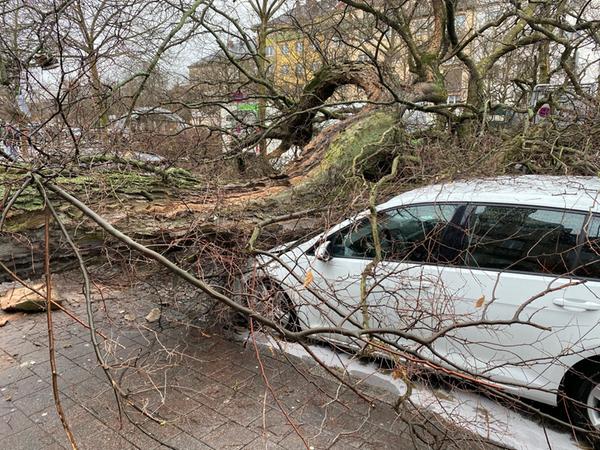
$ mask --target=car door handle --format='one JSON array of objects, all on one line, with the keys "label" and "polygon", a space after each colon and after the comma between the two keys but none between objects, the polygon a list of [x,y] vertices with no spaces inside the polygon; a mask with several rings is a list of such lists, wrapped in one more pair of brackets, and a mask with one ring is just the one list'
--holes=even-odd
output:
[{"label": "car door handle", "polygon": [[600,303],[589,301],[583,301],[575,299],[556,298],[553,300],[553,304],[561,307],[583,309],[583,310],[594,311],[600,310]]},{"label": "car door handle", "polygon": [[409,283],[411,284],[406,285],[404,289],[418,291],[422,291],[433,290],[435,286],[435,284],[431,282],[425,281],[420,281],[422,282]]}]

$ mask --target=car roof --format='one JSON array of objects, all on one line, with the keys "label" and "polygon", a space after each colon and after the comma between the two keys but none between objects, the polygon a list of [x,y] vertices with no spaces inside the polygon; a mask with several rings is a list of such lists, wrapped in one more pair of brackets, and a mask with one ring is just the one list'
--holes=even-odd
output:
[{"label": "car roof", "polygon": [[524,176],[509,176],[453,182],[428,186],[403,193],[378,206],[379,210],[415,203],[467,202],[515,204],[522,205],[559,208],[586,211],[600,212],[600,177],[522,175]]}]

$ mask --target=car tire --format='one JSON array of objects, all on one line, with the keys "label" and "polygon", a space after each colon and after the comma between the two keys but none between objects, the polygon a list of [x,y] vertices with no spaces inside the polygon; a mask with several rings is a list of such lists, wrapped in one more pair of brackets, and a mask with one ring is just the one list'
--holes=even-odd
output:
[{"label": "car tire", "polygon": [[579,427],[590,431],[588,438],[593,441],[597,442],[600,435],[600,373],[598,370],[598,363],[593,362],[586,370],[581,370],[575,375],[570,384],[569,388],[562,398],[562,403],[567,421]]},{"label": "car tire", "polygon": [[[290,331],[299,331],[300,327],[298,317],[293,304],[286,293],[283,290],[275,281],[269,279],[265,279],[256,282],[253,291],[246,302],[247,306],[254,309],[260,315],[273,321],[279,325],[284,329]],[[253,302],[249,299],[253,299],[254,303]]]}]

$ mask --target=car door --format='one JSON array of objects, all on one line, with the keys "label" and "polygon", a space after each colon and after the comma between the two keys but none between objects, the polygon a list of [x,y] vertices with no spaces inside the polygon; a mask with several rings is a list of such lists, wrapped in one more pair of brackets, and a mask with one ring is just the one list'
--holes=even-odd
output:
[{"label": "car door", "polygon": [[[375,246],[371,224],[367,217],[352,225],[328,236],[330,260],[324,261],[315,259],[312,265],[313,284],[327,301],[336,306],[335,311],[322,305],[319,313],[311,315],[313,319],[318,315],[317,323],[321,326],[342,326],[349,329],[364,328],[392,328],[419,338],[430,335],[434,317],[439,317],[442,303],[438,302],[438,280],[427,276],[426,264],[431,263],[437,253],[442,237],[461,205],[457,204],[427,204],[399,207],[380,212],[377,221],[379,238],[383,260],[369,270],[369,275],[366,279],[366,295],[361,303],[361,277],[375,257]],[[390,335],[385,337],[414,348],[419,346],[413,341]]]},{"label": "car door", "polygon": [[388,211],[388,218],[381,234],[385,257],[379,275],[378,283],[373,290],[375,299],[379,299],[377,304],[382,310],[377,325],[383,327],[391,327],[409,336],[404,339],[395,339],[391,336],[387,336],[389,340],[395,340],[404,347],[419,351],[422,356],[431,358],[430,346],[420,343],[428,340],[439,327],[441,319],[452,314],[454,305],[446,300],[447,296],[446,287],[437,270],[438,265],[455,257],[455,240],[461,238],[456,235],[457,228],[455,222],[461,215],[466,205],[457,203],[433,203],[407,206]]},{"label": "car door", "polygon": [[[330,234],[314,246],[327,245],[327,259],[316,256],[315,248],[308,251],[309,265],[306,272],[305,291],[309,289],[312,294],[310,300],[305,303],[304,313],[308,318],[311,327],[336,327],[355,330],[361,323],[357,308],[360,291],[360,276],[374,256],[372,241],[372,230],[369,220],[363,217],[357,219],[347,226]],[[325,335],[328,339],[347,341],[348,339],[338,334]]]},{"label": "car door", "polygon": [[[566,368],[560,364],[559,357],[574,355],[599,344],[597,337],[600,318],[600,288],[597,281],[578,277],[585,270],[597,273],[597,256],[587,256],[588,263],[577,269],[583,250],[582,230],[587,219],[586,213],[538,207],[495,205],[474,205],[464,222],[465,233],[467,237],[466,249],[457,266],[438,267],[438,271],[448,290],[453,292],[454,315],[446,319],[446,327],[457,327],[437,339],[433,347],[450,363],[473,373],[481,374],[501,382],[518,384],[541,389],[556,389]],[[590,233],[598,233],[597,217],[589,226]]]}]

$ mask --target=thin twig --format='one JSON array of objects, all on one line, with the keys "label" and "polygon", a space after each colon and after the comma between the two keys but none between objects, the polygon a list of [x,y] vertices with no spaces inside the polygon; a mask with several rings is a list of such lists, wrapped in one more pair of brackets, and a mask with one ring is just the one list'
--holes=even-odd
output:
[{"label": "thin twig", "polygon": [[254,319],[250,318],[250,333],[252,337],[254,347],[256,356],[260,369],[261,375],[264,381],[267,388],[271,394],[277,405],[289,424],[291,425],[294,431],[299,437],[302,441],[307,450],[311,449],[308,443],[294,422],[289,416],[285,409],[277,397],[272,387],[269,382],[268,378],[265,373],[264,368],[257,345],[254,331],[253,320]]},{"label": "thin twig", "polygon": [[51,382],[56,411],[60,419],[65,432],[73,450],[78,449],[75,439],[69,426],[61,403],[57,377],[58,375],[55,354],[55,346],[52,317],[52,288],[50,268],[50,248],[49,239],[50,214],[46,208],[45,215],[45,227],[44,231],[45,247],[44,263],[46,287],[46,311],[48,335],[48,342],[51,372]]},{"label": "thin twig", "polygon": [[84,293],[86,301],[86,309],[90,330],[90,335],[93,346],[99,365],[103,370],[113,390],[117,403],[119,414],[119,420],[122,425],[122,420],[123,408],[121,402],[123,400],[137,411],[157,423],[162,424],[164,421],[151,414],[128,398],[127,394],[120,385],[114,378],[110,372],[110,367],[106,362],[100,350],[99,344],[96,338],[96,331],[94,318],[92,308],[90,282],[89,275],[82,256],[65,227],[53,206],[48,200],[46,192],[43,185],[39,179],[35,178],[36,183],[47,204],[49,209],[58,225],[67,243],[71,248],[76,256],[84,281]]},{"label": "thin twig", "polygon": [[367,397],[356,389],[356,388],[346,381],[341,377],[333,370],[324,363],[312,350],[308,345],[301,341],[298,342],[304,349],[320,366],[341,383],[347,387],[356,395],[368,404],[372,406],[372,400]]},{"label": "thin twig", "polygon": [[84,294],[86,302],[86,309],[91,339],[96,357],[108,380],[113,389],[116,401],[118,406],[119,418],[120,424],[122,419],[122,407],[116,381],[115,381],[110,373],[109,369],[100,350],[99,343],[96,337],[96,331],[91,302],[91,296],[89,276],[84,262],[78,249],[71,238],[51,203],[48,199],[44,188],[41,182],[34,176],[35,181],[47,207],[57,223],[65,239],[74,252],[78,260],[80,268],[84,281]]}]

